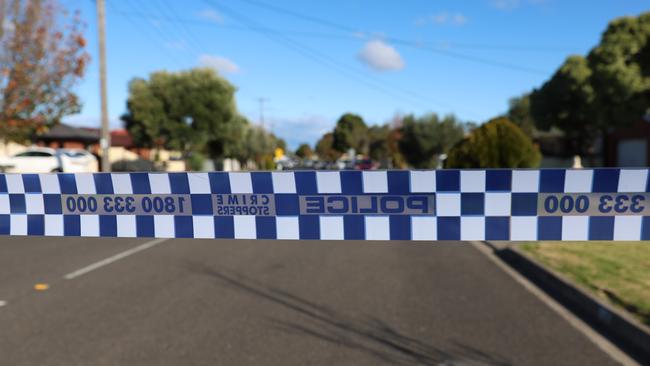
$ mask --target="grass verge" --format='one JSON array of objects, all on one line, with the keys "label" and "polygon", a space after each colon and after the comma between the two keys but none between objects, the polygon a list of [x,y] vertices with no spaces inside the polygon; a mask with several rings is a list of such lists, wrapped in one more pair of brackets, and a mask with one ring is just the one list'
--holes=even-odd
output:
[{"label": "grass verge", "polygon": [[634,315],[645,324],[650,326],[650,243],[634,242],[616,242],[563,243],[542,242],[522,244],[519,248],[550,268],[562,274],[586,288],[599,297],[605,299],[616,306],[621,307]]}]

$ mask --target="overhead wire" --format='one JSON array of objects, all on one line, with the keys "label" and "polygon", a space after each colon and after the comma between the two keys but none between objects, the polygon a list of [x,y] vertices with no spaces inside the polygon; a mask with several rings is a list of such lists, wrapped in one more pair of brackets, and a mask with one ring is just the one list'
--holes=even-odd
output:
[{"label": "overhead wire", "polygon": [[[515,65],[507,63],[458,53],[424,45],[422,43],[389,36],[379,37],[390,42],[420,49],[464,60],[481,63],[493,66],[505,68],[523,72],[545,75],[550,73],[543,70],[539,70],[523,66]],[[306,14],[304,14],[272,4],[255,0],[241,0],[247,3],[259,7],[278,13],[290,16],[342,31],[353,32],[359,31],[348,26],[339,24],[326,19],[321,18]]]},{"label": "overhead wire", "polygon": [[[181,68],[183,63],[178,59],[176,55],[172,53],[165,47],[166,37],[157,27],[153,26],[154,32],[150,32],[149,28],[141,26],[141,23],[136,22],[131,19],[127,19],[132,25],[135,28],[141,30],[140,34],[142,34],[151,39],[155,39],[156,38],[162,41],[161,44],[163,50],[169,57],[170,60]],[[111,1],[107,1],[108,5],[113,11],[120,11],[112,3]],[[131,2],[127,2],[130,7]],[[137,2],[132,3],[138,3]]]},{"label": "overhead wire", "polygon": [[[207,4],[215,7],[242,23],[255,29],[261,34],[274,41],[283,45],[321,65],[380,93],[416,104],[421,107],[430,108],[432,104],[450,110],[454,108],[442,102],[433,100],[428,96],[424,96],[418,93],[393,85],[387,86],[384,81],[379,81],[375,78],[358,74],[360,73],[351,72],[348,65],[342,65],[337,61],[327,55],[310,48],[285,36],[265,31],[266,27],[220,3],[216,3],[208,0],[204,0]],[[408,94],[412,98],[404,98]],[[399,90],[401,94],[394,92]]]},{"label": "overhead wire", "polygon": [[[387,37],[370,32],[356,31],[357,32],[345,31],[341,31],[341,33],[329,33],[308,31],[292,29],[282,29],[265,27],[264,31],[282,34],[289,36],[320,38],[356,40],[365,39],[381,38],[392,41],[394,40],[402,42],[406,45],[416,48],[433,48],[446,49],[453,48],[458,49],[481,50],[492,50],[522,52],[569,52],[573,49],[567,47],[536,46],[522,45],[494,44],[471,43],[443,41],[433,42],[426,42],[418,40],[410,40],[402,38]],[[212,21],[183,18],[176,16],[157,16],[140,12],[128,12],[122,11],[118,14],[125,17],[180,23],[187,25],[213,27],[216,24]],[[220,28],[242,31],[248,31],[257,32],[260,30],[249,27],[227,24],[219,24]]]}]

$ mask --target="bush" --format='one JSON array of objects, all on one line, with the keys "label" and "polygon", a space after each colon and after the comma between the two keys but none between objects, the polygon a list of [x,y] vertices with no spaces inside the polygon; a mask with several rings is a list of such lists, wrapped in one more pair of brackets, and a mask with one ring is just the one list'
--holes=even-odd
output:
[{"label": "bush", "polygon": [[196,152],[193,152],[187,157],[186,162],[188,168],[189,166],[189,170],[194,171],[199,171],[203,170],[205,159],[204,155]]},{"label": "bush", "polygon": [[504,116],[489,121],[473,131],[469,136],[454,146],[449,152],[445,167],[450,168],[533,168],[539,165],[541,158],[541,154],[530,138],[517,126]]}]

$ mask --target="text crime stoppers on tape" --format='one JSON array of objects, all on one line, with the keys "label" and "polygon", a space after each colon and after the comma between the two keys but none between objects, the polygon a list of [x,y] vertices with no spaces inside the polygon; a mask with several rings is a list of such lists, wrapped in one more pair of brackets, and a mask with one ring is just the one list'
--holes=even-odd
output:
[{"label": "text crime stoppers on tape", "polygon": [[332,240],[650,240],[650,199],[647,169],[579,169],[515,170],[495,169],[486,170],[342,171],[163,173],[0,174],[0,235],[196,238]]}]

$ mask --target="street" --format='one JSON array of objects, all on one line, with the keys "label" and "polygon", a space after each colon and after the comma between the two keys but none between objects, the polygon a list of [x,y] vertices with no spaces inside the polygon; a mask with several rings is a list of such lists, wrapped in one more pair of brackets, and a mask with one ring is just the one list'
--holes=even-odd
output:
[{"label": "street", "polygon": [[611,365],[615,361],[471,245],[457,242],[419,243],[408,242],[256,241],[171,240],[3,237],[0,246],[0,347],[1,365],[346,365],[409,364],[464,365]]}]

